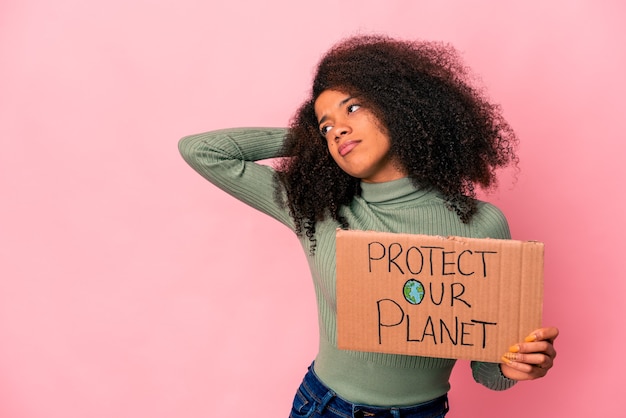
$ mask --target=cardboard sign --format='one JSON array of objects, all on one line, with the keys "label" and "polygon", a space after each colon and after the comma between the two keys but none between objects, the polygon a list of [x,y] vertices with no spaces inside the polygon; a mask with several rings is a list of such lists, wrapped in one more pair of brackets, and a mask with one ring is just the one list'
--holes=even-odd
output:
[{"label": "cardboard sign", "polygon": [[338,348],[351,350],[499,362],[501,357],[511,345],[522,341],[532,331],[541,327],[543,292],[543,244],[539,242],[491,239],[483,239],[337,230],[337,314]]}]

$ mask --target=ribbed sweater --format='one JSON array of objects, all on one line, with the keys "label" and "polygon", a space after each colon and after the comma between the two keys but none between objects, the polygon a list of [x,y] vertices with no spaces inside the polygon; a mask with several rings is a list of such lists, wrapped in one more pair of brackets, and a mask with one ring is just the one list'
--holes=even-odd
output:
[{"label": "ribbed sweater", "polygon": [[[310,240],[305,236],[298,237],[307,257],[316,294],[320,337],[319,350],[314,363],[315,372],[323,382],[341,397],[353,403],[383,406],[398,406],[413,405],[433,399],[447,393],[450,388],[449,379],[455,360],[447,359],[339,350],[336,346],[336,303],[335,284],[336,280],[335,235],[338,223],[330,218],[316,224],[316,249],[314,255],[310,255]],[[189,165],[213,184],[245,203],[276,219],[293,231],[294,223],[287,208],[276,202],[274,193],[276,180],[273,167],[255,161],[286,156],[280,155],[286,130],[282,128],[240,128],[215,131],[184,137],[179,144],[179,150]],[[489,203],[477,201],[477,211],[469,223],[462,223],[454,212],[447,208],[444,200],[436,191],[416,188],[407,177],[386,183],[361,183],[361,195],[355,197],[350,205],[341,208],[341,214],[347,221],[351,229],[402,233],[508,239],[510,234],[507,222],[501,211]],[[511,387],[515,382],[502,376],[498,363],[471,362],[474,380],[493,390],[502,390]]]}]

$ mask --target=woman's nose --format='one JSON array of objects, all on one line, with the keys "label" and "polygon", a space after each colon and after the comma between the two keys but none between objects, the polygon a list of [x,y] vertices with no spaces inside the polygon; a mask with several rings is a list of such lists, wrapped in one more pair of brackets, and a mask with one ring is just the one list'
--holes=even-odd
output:
[{"label": "woman's nose", "polygon": [[334,132],[333,132],[335,139],[335,140],[339,140],[342,137],[346,135],[350,132],[350,128],[349,125],[345,124],[339,124],[334,127]]}]

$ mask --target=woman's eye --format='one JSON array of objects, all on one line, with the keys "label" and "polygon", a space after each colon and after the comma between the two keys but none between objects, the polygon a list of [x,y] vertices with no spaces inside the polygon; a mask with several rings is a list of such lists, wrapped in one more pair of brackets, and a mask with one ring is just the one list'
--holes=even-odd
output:
[{"label": "woman's eye", "polygon": [[348,106],[348,113],[352,113],[359,109],[361,106],[357,104],[353,104]]},{"label": "woman's eye", "polygon": [[322,136],[326,136],[326,134],[333,128],[330,126],[324,126],[320,128],[320,132]]}]

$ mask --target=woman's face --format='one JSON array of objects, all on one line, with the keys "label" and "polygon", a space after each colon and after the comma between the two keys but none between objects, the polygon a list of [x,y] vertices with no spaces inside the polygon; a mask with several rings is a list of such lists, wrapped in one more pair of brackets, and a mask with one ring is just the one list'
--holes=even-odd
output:
[{"label": "woman's face", "polygon": [[316,100],[314,106],[320,132],[326,140],[330,154],[339,167],[348,174],[369,183],[379,183],[398,179],[406,176],[405,172],[394,164],[390,156],[390,140],[386,130],[370,110],[360,104],[358,100],[345,93],[335,90],[325,90]]}]

